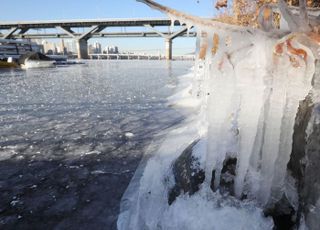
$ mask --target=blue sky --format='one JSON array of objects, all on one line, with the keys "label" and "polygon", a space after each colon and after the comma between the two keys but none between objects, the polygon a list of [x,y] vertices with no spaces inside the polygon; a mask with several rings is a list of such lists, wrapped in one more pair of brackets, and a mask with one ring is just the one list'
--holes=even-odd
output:
[{"label": "blue sky", "polygon": [[[5,1],[1,3],[0,12],[0,21],[42,20],[73,19],[86,19],[109,18],[127,18],[150,17],[166,17],[165,15],[146,6],[134,0],[55,0],[51,1],[39,0],[17,0],[13,1]],[[103,47],[109,45],[115,45],[119,46],[120,50],[148,50],[157,49],[162,51],[164,48],[164,40],[159,38],[120,39],[116,38],[112,39],[103,38],[98,40],[90,39],[89,43],[97,41],[102,43]],[[158,0],[156,1],[176,9],[196,15],[206,17],[210,17],[214,16],[216,12],[213,6],[213,0]],[[193,50],[195,42],[193,38],[177,38],[174,42],[174,54],[180,54],[187,53]]]}]

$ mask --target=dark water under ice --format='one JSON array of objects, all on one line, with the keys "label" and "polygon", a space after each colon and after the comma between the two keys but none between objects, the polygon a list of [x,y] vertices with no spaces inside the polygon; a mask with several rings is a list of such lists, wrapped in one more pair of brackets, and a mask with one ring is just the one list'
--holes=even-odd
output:
[{"label": "dark water under ice", "polygon": [[115,229],[120,200],[138,164],[145,149],[155,135],[160,131],[179,122],[183,117],[166,105],[166,97],[172,94],[177,83],[177,76],[187,73],[192,63],[188,62],[128,61],[90,61],[86,64],[48,69],[20,70],[1,70],[0,77],[0,229]]}]

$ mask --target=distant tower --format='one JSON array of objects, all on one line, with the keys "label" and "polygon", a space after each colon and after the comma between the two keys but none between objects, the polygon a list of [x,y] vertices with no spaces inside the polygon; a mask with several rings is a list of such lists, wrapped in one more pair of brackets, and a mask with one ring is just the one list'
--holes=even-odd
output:
[{"label": "distant tower", "polygon": [[65,46],[64,39],[62,39],[61,42],[61,51],[63,55],[66,55],[67,54],[67,50]]},{"label": "distant tower", "polygon": [[54,42],[53,45],[53,53],[54,55],[58,54],[58,49],[56,44]]},{"label": "distant tower", "polygon": [[65,44],[66,46],[67,53],[69,54],[72,53],[70,54],[75,54],[76,52],[76,44],[74,40],[75,39],[70,39],[72,40],[67,40]]},{"label": "distant tower", "polygon": [[97,42],[95,42],[94,47],[95,49],[95,53],[100,54],[102,51],[101,44]]}]

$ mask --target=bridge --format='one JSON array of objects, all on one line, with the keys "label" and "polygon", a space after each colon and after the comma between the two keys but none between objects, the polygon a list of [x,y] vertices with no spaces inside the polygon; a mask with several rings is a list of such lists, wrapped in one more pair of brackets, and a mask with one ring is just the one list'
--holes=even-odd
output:
[{"label": "bridge", "polygon": [[[63,20],[41,21],[36,21],[28,22],[24,21],[18,22],[0,22],[0,38],[7,39],[24,39],[47,38],[67,38],[76,39],[78,58],[83,59],[89,58],[88,51],[88,42],[89,38],[106,37],[160,37],[164,38],[165,44],[165,53],[166,59],[172,60],[172,42],[176,37],[183,36],[195,37],[197,33],[193,32],[187,33],[188,29],[185,25],[180,25],[176,20],[173,24],[170,19],[158,18],[151,18],[147,19],[106,19],[84,20]],[[104,32],[105,29],[114,27],[143,27],[148,29],[147,32]],[[40,29],[56,29],[57,32],[47,33],[29,33],[33,29],[39,30]],[[179,28],[174,31],[169,30],[165,32],[159,30],[159,27],[170,27]],[[73,30],[76,28],[84,28],[86,31],[82,33],[78,33]]]},{"label": "bridge", "polygon": [[[156,55],[138,54],[133,54],[127,53],[129,54],[89,54],[90,59],[112,59],[117,60],[121,59],[130,60],[162,60],[164,56],[160,55]],[[195,60],[195,56],[191,54],[192,55],[186,55],[172,56],[173,60]]]}]

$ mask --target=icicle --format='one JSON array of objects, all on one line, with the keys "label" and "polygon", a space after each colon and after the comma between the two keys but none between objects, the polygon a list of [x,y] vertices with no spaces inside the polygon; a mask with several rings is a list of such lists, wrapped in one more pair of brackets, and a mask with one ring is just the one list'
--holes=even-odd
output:
[{"label": "icicle", "polygon": [[189,37],[190,36],[190,32],[193,27],[193,25],[186,25],[187,29],[187,37]]},{"label": "icicle", "polygon": [[276,160],[279,150],[280,141],[281,125],[284,111],[283,109],[285,106],[285,86],[286,82],[285,81],[287,73],[282,68],[282,71],[279,71],[273,74],[273,90],[270,99],[270,105],[269,109],[268,114],[265,120],[266,125],[265,130],[265,136],[263,145],[262,150],[261,175],[262,179],[260,183],[260,188],[258,194],[258,199],[264,206],[268,201],[270,196],[270,192],[274,170],[274,164]]},{"label": "icicle", "polygon": [[305,97],[311,89],[311,80],[315,71],[314,63],[315,63],[312,53],[308,48],[304,47],[300,44],[296,43],[295,46],[296,47],[302,48],[302,50],[306,50],[308,58],[304,66],[298,69],[296,68],[288,68],[288,75],[286,95],[286,105],[284,109],[284,115],[281,127],[281,131],[279,153],[277,159],[275,163],[275,170],[272,185],[273,199],[277,200],[281,199],[282,195],[282,191],[284,186],[284,182],[286,174],[286,166],[290,158],[292,147],[292,139],[293,133],[296,114],[299,106],[299,102],[305,98]]},{"label": "icicle", "polygon": [[201,95],[200,89],[201,81],[200,76],[203,76],[202,70],[203,70],[201,63],[201,60],[199,59],[199,55],[201,43],[201,31],[199,30],[197,30],[196,46],[195,55],[195,67],[194,78],[192,86],[192,93],[194,97],[199,98]]},{"label": "icicle", "polygon": [[300,17],[295,16],[290,10],[284,0],[278,0],[278,6],[282,15],[288,24],[289,27],[292,32],[309,32],[312,30],[311,29],[308,23],[308,15],[306,11],[305,4],[304,0],[299,0],[301,5],[300,6]]},{"label": "icicle", "polygon": [[[209,82],[210,95],[208,99],[208,112],[207,114],[209,126],[208,130],[208,149],[206,161],[206,183],[210,185],[213,181],[211,180],[214,173],[214,188],[217,189],[220,182],[220,176],[226,154],[234,151],[234,146],[230,143],[235,143],[235,135],[233,127],[233,122],[236,118],[238,104],[238,100],[235,99],[235,79],[232,65],[226,60],[223,67],[220,71],[214,71]],[[226,48],[221,45],[214,57],[214,62],[211,68],[219,69],[219,62],[225,58],[226,52]],[[222,45],[222,37],[220,34],[220,40]],[[212,48],[208,51],[211,53]]]},{"label": "icicle", "polygon": [[266,122],[265,136],[262,151],[261,173],[262,179],[258,197],[262,204],[266,204],[269,200],[272,191],[278,199],[281,195],[281,189],[285,177],[286,167],[291,151],[292,139],[295,116],[299,105],[299,101],[303,99],[311,88],[311,80],[314,67],[302,68],[297,69],[292,61],[295,58],[300,58],[303,62],[308,57],[309,61],[313,64],[312,55],[310,51],[302,57],[295,57],[291,55],[298,55],[298,51],[303,51],[306,53],[305,49],[298,49],[298,44],[291,44],[291,38],[284,38],[285,41],[288,47],[288,56],[279,57],[278,69],[273,73],[273,90],[270,99],[270,105]]},{"label": "icicle", "polygon": [[212,44],[213,44],[211,51],[212,55],[214,55],[218,52],[220,41],[219,35],[216,33],[214,33],[213,38]]},{"label": "icicle", "polygon": [[264,44],[262,41],[260,44],[253,47],[252,52],[249,57],[237,64],[236,72],[238,88],[238,92],[240,96],[241,101],[238,122],[240,131],[239,144],[238,163],[236,172],[235,189],[235,193],[238,198],[241,198],[243,190],[245,177],[249,168],[249,164],[250,158],[253,152],[255,140],[258,130],[259,119],[264,103],[264,76],[267,74],[264,72],[267,64],[266,59],[268,58],[260,55],[264,53]]},{"label": "icicle", "polygon": [[175,23],[176,19],[172,17],[170,18],[171,22],[170,27],[170,32],[173,32],[174,31]]},{"label": "icicle", "polygon": [[310,27],[309,22],[308,14],[306,6],[306,0],[299,0],[300,17],[300,26],[301,26],[303,30],[307,31],[311,31]]},{"label": "icicle", "polygon": [[199,59],[204,60],[205,60],[206,54],[207,54],[208,46],[208,35],[206,31],[205,31],[201,32],[200,46],[199,55]]},{"label": "icicle", "polygon": [[297,20],[288,8],[287,3],[282,0],[278,0],[278,6],[280,10],[282,15],[288,24],[289,27],[291,31],[297,31],[299,26],[299,22],[298,24]]}]

